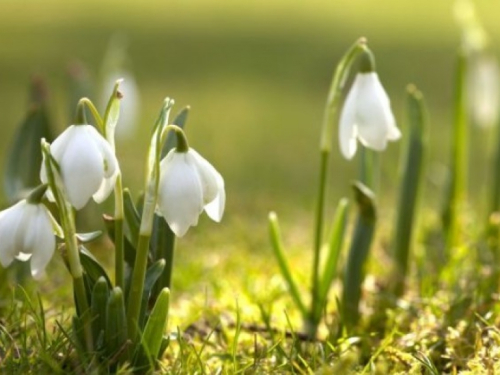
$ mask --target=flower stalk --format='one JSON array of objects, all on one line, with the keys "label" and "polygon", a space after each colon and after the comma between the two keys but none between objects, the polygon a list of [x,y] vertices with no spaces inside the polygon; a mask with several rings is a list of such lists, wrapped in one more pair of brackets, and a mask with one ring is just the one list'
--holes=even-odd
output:
[{"label": "flower stalk", "polygon": [[314,242],[313,245],[313,263],[311,289],[311,311],[316,311],[319,300],[319,277],[320,253],[323,240],[324,219],[324,215],[326,195],[326,187],[328,179],[329,161],[332,144],[333,130],[334,126],[337,121],[339,108],[342,96],[342,91],[346,82],[352,65],[356,58],[367,49],[365,38],[361,38],[353,44],[343,57],[337,66],[334,74],[327,99],[323,120],[322,131],[320,141],[320,166],[318,190],[315,217]]},{"label": "flower stalk", "polygon": [[77,314],[83,321],[85,345],[88,353],[93,352],[93,343],[89,304],[86,293],[83,276],[83,269],[81,265],[79,253],[73,209],[65,195],[64,186],[59,171],[59,167],[53,157],[50,150],[50,144],[42,138],[41,145],[42,151],[44,158],[44,163],[47,176],[47,180],[59,210],[62,230],[63,230],[67,252],[69,267],[73,280],[77,310]]},{"label": "flower stalk", "polygon": [[455,115],[452,133],[451,160],[451,166],[450,175],[444,209],[442,215],[442,219],[446,242],[448,250],[455,246],[458,239],[459,225],[459,212],[465,202],[467,185],[468,143],[468,130],[466,92],[467,57],[464,51],[459,51],[457,63],[455,83],[455,94],[454,107]]},{"label": "flower stalk", "polygon": [[159,173],[159,165],[161,153],[161,144],[163,131],[169,129],[175,130],[176,134],[183,130],[173,125],[167,126],[169,113],[174,101],[167,98],[165,102],[153,131],[153,134],[149,151],[145,192],[143,210],[139,232],[138,244],[136,252],[136,258],[132,274],[128,299],[127,316],[128,338],[134,342],[138,339],[139,329],[138,323],[141,309],[141,305],[148,259],[149,245],[151,237],[154,216],[158,193]]},{"label": "flower stalk", "polygon": [[[116,179],[114,187],[114,223],[115,231],[114,235],[115,255],[115,285],[121,288],[121,290],[125,290],[124,253],[124,211],[123,190],[121,170],[117,170]],[[104,117],[102,121],[102,130],[104,136],[110,145],[113,152],[115,152],[115,130],[119,117],[121,100],[123,96],[119,90],[122,80],[117,80],[110,98],[108,102]]]}]

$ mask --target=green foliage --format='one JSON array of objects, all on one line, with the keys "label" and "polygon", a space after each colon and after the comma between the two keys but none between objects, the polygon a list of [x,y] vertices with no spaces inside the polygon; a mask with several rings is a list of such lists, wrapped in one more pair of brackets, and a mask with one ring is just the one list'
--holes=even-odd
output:
[{"label": "green foliage", "polygon": [[423,173],[423,162],[425,151],[426,127],[426,116],[423,98],[422,94],[413,86],[409,86],[407,91],[408,121],[408,134],[406,140],[405,150],[402,156],[401,175],[401,182],[399,195],[398,208],[395,224],[395,231],[392,245],[397,268],[394,281],[396,294],[400,295],[404,290],[405,278],[408,272],[408,264],[411,248],[412,233],[415,226],[415,217],[417,210],[417,201],[421,184],[421,177]]},{"label": "green foliage", "polygon": [[361,288],[366,272],[366,265],[376,224],[376,211],[373,193],[365,186],[359,182],[353,184],[354,191],[356,202],[358,206],[358,213],[350,247],[344,277],[342,303],[342,323],[346,325],[350,330],[357,324],[360,316],[359,309],[359,305],[361,297]]}]

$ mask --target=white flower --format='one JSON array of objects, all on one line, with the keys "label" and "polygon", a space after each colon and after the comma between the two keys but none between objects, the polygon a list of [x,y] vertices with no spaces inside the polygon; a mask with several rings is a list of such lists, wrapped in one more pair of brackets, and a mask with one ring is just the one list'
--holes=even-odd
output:
[{"label": "white flower", "polygon": [[[52,155],[59,165],[61,175],[69,201],[77,210],[84,207],[92,196],[97,203],[105,200],[112,191],[119,169],[118,162],[110,145],[98,132],[92,125],[70,125],[50,146]],[[47,182],[45,166],[42,164],[41,175],[42,182]]]},{"label": "white flower", "polygon": [[210,218],[219,223],[222,218],[225,205],[225,196],[224,181],[222,177],[209,162],[192,149],[186,152],[178,152],[174,149],[160,162],[160,174],[157,210],[166,220],[171,229],[178,237],[182,237],[191,226],[197,226],[198,218],[204,208]]},{"label": "white flower", "polygon": [[29,203],[24,199],[13,206],[0,212],[0,261],[3,267],[8,267],[12,262],[16,258],[22,261],[26,261],[31,258],[31,270],[32,276],[36,279],[43,275],[46,266],[50,260],[55,249],[56,243],[50,214],[43,204],[35,204]]},{"label": "white flower", "polygon": [[366,147],[373,149],[377,151],[381,151],[385,149],[388,141],[393,141],[397,140],[402,136],[399,130],[396,126],[395,120],[390,107],[390,101],[375,72],[369,72],[367,73],[358,73],[345,101],[340,117],[339,134],[339,139],[341,151],[345,158],[350,159],[356,154],[357,144],[357,138]]},{"label": "white flower", "polygon": [[472,113],[473,118],[476,124],[482,127],[490,127],[495,126],[498,120],[500,96],[500,74],[498,64],[496,60],[493,56],[481,55],[472,59],[468,73],[468,90],[469,108]]}]

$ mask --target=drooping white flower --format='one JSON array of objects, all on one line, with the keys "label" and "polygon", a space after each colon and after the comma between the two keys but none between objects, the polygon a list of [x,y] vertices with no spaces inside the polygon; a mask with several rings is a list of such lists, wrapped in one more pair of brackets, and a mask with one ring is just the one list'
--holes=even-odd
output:
[{"label": "drooping white flower", "polygon": [[[119,168],[117,159],[110,145],[98,132],[92,125],[70,125],[50,146],[52,155],[59,165],[61,175],[69,201],[77,210],[84,207],[92,196],[98,204],[105,200],[112,191]],[[42,163],[41,176],[42,182],[47,182],[45,167]]]},{"label": "drooping white flower", "polygon": [[481,54],[472,58],[468,72],[468,96],[469,108],[474,119],[474,123],[482,127],[491,127],[497,124],[500,107],[500,71],[497,60],[492,56]]},{"label": "drooping white flower", "polygon": [[194,150],[190,148],[187,152],[179,152],[174,149],[170,151],[160,164],[160,174],[157,210],[166,220],[171,229],[180,238],[186,233],[190,226],[197,226],[198,218],[204,209],[212,220],[219,222],[222,218],[225,205],[225,196],[224,181],[222,177],[211,164]]},{"label": "drooping white flower", "polygon": [[22,200],[13,206],[0,212],[0,261],[3,267],[8,267],[15,258],[24,261],[31,259],[30,263],[32,276],[36,279],[43,275],[46,266],[50,260],[54,252],[56,244],[52,222],[49,211],[43,204],[39,204],[30,203],[26,200]]},{"label": "drooping white flower", "polygon": [[339,140],[341,151],[345,158],[350,159],[355,155],[357,148],[357,138],[366,147],[377,151],[381,151],[385,149],[387,145],[387,141],[393,141],[398,140],[401,136],[401,131],[397,128],[393,114],[390,107],[390,101],[385,91],[380,82],[376,72],[372,71],[368,72],[358,73],[352,86],[348,94],[341,112],[339,128]]}]

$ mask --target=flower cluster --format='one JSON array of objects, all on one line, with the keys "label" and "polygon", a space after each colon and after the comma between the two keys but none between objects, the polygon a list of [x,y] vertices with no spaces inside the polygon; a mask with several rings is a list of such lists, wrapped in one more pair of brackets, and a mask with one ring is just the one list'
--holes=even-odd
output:
[{"label": "flower cluster", "polygon": [[[182,153],[174,149],[160,162],[160,172],[157,213],[164,217],[172,230],[178,237],[184,236],[190,226],[196,226],[203,208],[213,220],[219,222],[223,214],[225,203],[224,180],[211,164],[191,148]],[[103,202],[112,192],[120,170],[117,158],[110,144],[91,124],[76,124],[68,127],[50,146],[50,153],[57,165],[67,200],[75,209],[81,210],[92,197],[98,203]],[[40,201],[33,203],[24,200],[0,213],[0,262],[5,267],[9,266],[14,258],[25,261],[31,258],[31,267],[33,276],[38,277],[42,274],[54,251],[56,244],[51,214]],[[42,183],[47,184],[49,179],[45,164],[42,164],[40,175]],[[54,193],[49,189],[47,193],[48,200],[55,201]]]}]

